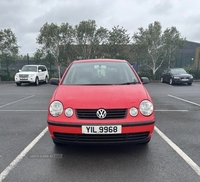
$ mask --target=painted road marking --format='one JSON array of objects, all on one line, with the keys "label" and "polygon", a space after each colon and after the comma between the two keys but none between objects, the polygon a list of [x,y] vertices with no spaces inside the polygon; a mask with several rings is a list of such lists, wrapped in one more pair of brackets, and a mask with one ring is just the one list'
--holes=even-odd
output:
[{"label": "painted road marking", "polygon": [[13,160],[1,173],[0,176],[0,182],[2,182],[11,171],[26,155],[35,145],[45,134],[48,130],[47,126],[31,143]]},{"label": "painted road marking", "polygon": [[26,97],[22,99],[20,99],[16,101],[5,104],[0,106],[0,108],[13,104],[27,99],[34,97],[36,95],[33,95]]},{"label": "painted road marking", "polygon": [[188,112],[188,110],[155,110],[153,111],[162,112]]},{"label": "painted road marking", "polygon": [[174,143],[162,132],[156,127],[155,126],[155,131],[171,146],[171,148],[175,150],[185,161],[200,177],[200,167],[186,154]]},{"label": "painted road marking", "polygon": [[198,104],[194,102],[183,99],[172,95],[168,94],[168,96],[179,100],[183,101],[187,103],[189,103],[193,105],[199,106],[200,108],[200,104]]}]

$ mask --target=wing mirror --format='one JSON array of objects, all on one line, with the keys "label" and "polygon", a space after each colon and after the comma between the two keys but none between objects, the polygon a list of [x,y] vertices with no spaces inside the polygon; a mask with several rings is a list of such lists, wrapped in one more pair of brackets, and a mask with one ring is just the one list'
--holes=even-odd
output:
[{"label": "wing mirror", "polygon": [[141,80],[143,84],[145,84],[149,83],[149,78],[147,77],[141,77]]}]

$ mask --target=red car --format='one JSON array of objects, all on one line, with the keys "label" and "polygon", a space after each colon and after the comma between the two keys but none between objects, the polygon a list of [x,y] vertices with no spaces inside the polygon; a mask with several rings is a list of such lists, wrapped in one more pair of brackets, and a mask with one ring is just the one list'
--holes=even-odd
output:
[{"label": "red car", "polygon": [[[48,117],[47,119],[49,132],[55,144],[68,143],[142,143],[146,144],[150,141],[154,128],[155,118],[153,102],[149,94],[143,84],[149,82],[148,78],[140,78],[130,63],[124,60],[108,59],[89,59],[87,60],[78,60],[74,61],[69,65],[58,84],[58,86],[53,94],[48,107]],[[51,81],[55,83],[55,79]]]}]

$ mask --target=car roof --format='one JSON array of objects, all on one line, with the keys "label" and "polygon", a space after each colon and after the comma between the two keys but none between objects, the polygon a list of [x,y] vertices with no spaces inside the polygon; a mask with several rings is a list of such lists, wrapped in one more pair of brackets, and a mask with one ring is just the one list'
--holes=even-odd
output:
[{"label": "car roof", "polygon": [[75,63],[86,62],[128,62],[126,60],[114,59],[86,59],[82,60],[76,60],[72,61]]},{"label": "car roof", "polygon": [[184,69],[182,68],[169,68],[172,69]]},{"label": "car roof", "polygon": [[36,65],[30,64],[32,65],[23,65],[26,66],[46,66],[44,65]]},{"label": "car roof", "polygon": [[164,70],[172,70],[177,69],[175,70],[180,69],[185,69],[183,68],[167,68]]}]

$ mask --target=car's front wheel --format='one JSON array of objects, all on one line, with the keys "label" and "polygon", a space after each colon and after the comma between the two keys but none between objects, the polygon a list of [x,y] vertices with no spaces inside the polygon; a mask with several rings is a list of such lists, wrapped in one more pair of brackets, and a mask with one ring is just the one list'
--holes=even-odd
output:
[{"label": "car's front wheel", "polygon": [[161,84],[162,83],[164,82],[163,77],[160,78],[160,79]]},{"label": "car's front wheel", "polygon": [[52,138],[53,143],[57,146],[62,146],[63,144],[58,142],[54,139]]},{"label": "car's front wheel", "polygon": [[46,85],[48,82],[48,77],[46,75],[45,80]]},{"label": "car's front wheel", "polygon": [[192,83],[188,83],[188,85],[192,85]]},{"label": "car's front wheel", "polygon": [[17,86],[21,86],[21,83],[16,83]]},{"label": "car's front wheel", "polygon": [[143,142],[140,143],[143,145],[145,145],[149,143],[151,139],[151,137],[149,138]]},{"label": "car's front wheel", "polygon": [[169,83],[171,85],[173,85],[173,80],[174,79],[170,78]]},{"label": "car's front wheel", "polygon": [[37,76],[35,80],[35,85],[38,86],[39,84],[39,80]]}]

